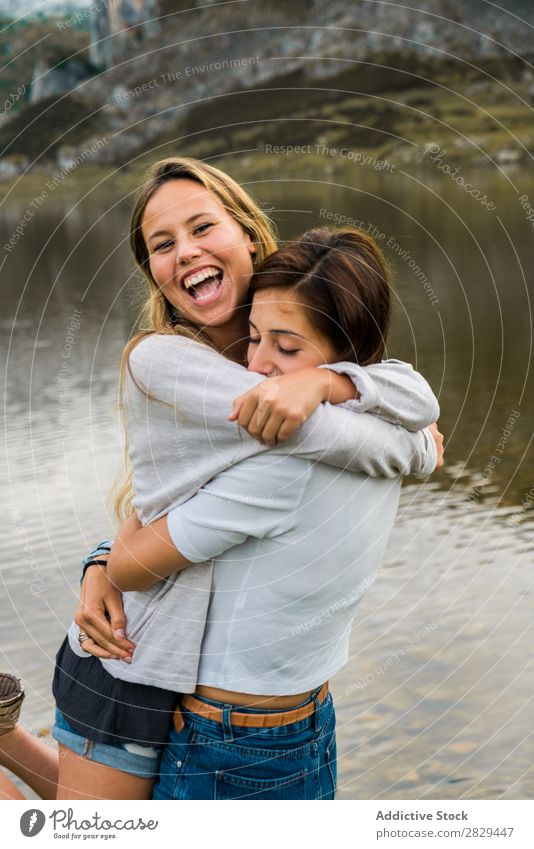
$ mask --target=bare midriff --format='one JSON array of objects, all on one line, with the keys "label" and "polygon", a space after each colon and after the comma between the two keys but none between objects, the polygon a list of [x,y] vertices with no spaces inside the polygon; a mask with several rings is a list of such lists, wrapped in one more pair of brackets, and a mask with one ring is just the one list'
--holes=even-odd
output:
[{"label": "bare midriff", "polygon": [[196,691],[196,695],[229,704],[244,707],[251,707],[256,709],[263,708],[272,710],[288,708],[296,706],[306,700],[314,690],[307,691],[303,693],[284,696],[270,696],[246,694],[203,685],[198,685]]}]

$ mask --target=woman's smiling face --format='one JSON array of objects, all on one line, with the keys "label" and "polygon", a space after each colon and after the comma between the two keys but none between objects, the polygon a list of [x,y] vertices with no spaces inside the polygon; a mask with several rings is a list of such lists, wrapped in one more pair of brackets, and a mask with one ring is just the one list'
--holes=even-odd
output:
[{"label": "woman's smiling face", "polygon": [[307,368],[335,362],[339,359],[330,341],[313,326],[306,309],[293,294],[291,290],[277,288],[257,291],[254,295],[249,321],[250,333],[247,357],[249,370],[269,376],[284,374]]},{"label": "woman's smiling face", "polygon": [[197,325],[215,327],[223,325],[233,317],[234,311],[246,302],[249,284],[253,268],[252,259],[255,249],[250,237],[224,207],[217,196],[192,179],[179,179],[166,181],[152,196],[145,209],[141,229],[148,250],[151,275],[166,298],[179,313]]}]

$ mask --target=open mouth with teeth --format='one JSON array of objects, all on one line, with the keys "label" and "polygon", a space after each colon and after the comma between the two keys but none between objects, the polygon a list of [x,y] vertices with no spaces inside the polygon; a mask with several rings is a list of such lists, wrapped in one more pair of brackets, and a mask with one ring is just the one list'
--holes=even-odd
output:
[{"label": "open mouth with teeth", "polygon": [[214,267],[207,267],[195,273],[190,274],[183,279],[182,284],[185,290],[192,300],[198,303],[206,303],[210,302],[216,298],[223,281],[224,273],[222,269]]}]

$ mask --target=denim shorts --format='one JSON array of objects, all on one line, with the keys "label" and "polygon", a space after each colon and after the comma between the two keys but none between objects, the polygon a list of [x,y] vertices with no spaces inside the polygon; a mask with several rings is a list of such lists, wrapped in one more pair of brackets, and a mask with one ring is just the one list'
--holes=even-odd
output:
[{"label": "denim shorts", "polygon": [[[335,714],[331,693],[318,707],[317,696],[319,689],[301,704],[315,700],[316,710],[311,716],[298,722],[274,728],[246,728],[231,724],[232,707],[206,698],[200,700],[223,709],[223,723],[183,710],[184,728],[179,732],[173,729],[162,757],[159,778],[154,788],[153,799],[163,800],[204,799],[224,800],[245,799],[285,800],[334,799],[336,784],[336,759]],[[274,713],[281,712],[238,707],[240,713]]]},{"label": "denim shorts", "polygon": [[70,726],[61,712],[56,709],[55,722],[51,733],[55,739],[69,749],[90,761],[104,765],[141,778],[154,779],[159,773],[161,756],[163,747],[147,746],[131,743],[103,743],[91,741],[80,734]]}]

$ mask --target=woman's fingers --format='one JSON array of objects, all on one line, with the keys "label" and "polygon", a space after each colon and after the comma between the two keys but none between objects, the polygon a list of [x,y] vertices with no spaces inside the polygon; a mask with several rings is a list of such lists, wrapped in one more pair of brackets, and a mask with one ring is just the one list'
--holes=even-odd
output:
[{"label": "woman's fingers", "polygon": [[[96,642],[89,637],[83,641],[82,646],[83,651],[101,659],[122,659],[124,658],[118,658],[117,655],[103,648]],[[127,663],[131,663],[131,656],[128,660],[125,659]]]},{"label": "woman's fingers", "polygon": [[262,442],[273,446],[277,444],[279,432],[285,421],[284,417],[275,413],[271,413],[265,422],[259,436]]},{"label": "woman's fingers", "polygon": [[[129,652],[118,649],[114,643],[102,636],[101,632],[91,628],[83,629],[89,638],[84,640],[81,644],[83,650],[96,655],[96,656],[117,659],[131,663],[132,656]],[[90,647],[93,650],[89,651]]]},{"label": "woman's fingers", "polygon": [[238,398],[234,399],[233,404],[232,411],[228,417],[228,421],[236,421],[239,417],[241,410],[243,402],[243,396],[239,396]]},{"label": "woman's fingers", "polygon": [[281,444],[292,436],[305,420],[304,416],[300,416],[286,412],[281,412],[273,411],[263,425],[259,433],[258,437],[261,441],[271,445]]},{"label": "woman's fingers", "polygon": [[292,413],[288,407],[272,388],[266,395],[263,385],[254,389],[234,400],[234,408],[228,420],[236,421],[252,436],[263,443],[274,445],[290,438],[306,418]]},{"label": "woman's fingers", "polygon": [[77,615],[75,620],[81,631],[89,636],[95,643],[113,656],[122,659],[129,658],[133,649],[133,644],[124,638],[117,639],[114,635],[111,627],[103,611],[86,611],[84,615]]},{"label": "woman's fingers", "polygon": [[269,406],[260,404],[254,412],[247,425],[242,424],[249,434],[263,443],[270,445],[275,445],[286,440],[292,436],[302,422],[299,418],[280,411],[272,410]]},{"label": "woman's fingers", "polygon": [[135,649],[135,644],[125,637],[126,617],[125,618],[122,602],[122,594],[118,593],[106,600],[106,607],[110,626],[118,645],[127,651]]},{"label": "woman's fingers", "polygon": [[90,566],[87,570],[82,585],[79,603],[75,620],[82,630],[90,634],[102,646],[102,639],[111,642],[114,652],[119,651],[123,654],[129,653],[136,647],[131,641],[125,638],[124,633],[126,620],[124,614],[121,594],[109,580],[105,567],[99,566]]},{"label": "woman's fingers", "polygon": [[278,418],[276,414],[272,413],[268,405],[263,403],[259,403],[247,427],[249,434],[261,441],[264,441],[263,432],[267,424],[271,418]]},{"label": "woman's fingers", "polygon": [[292,416],[287,416],[281,424],[277,436],[277,443],[281,443],[289,439],[304,422],[306,418],[302,417]]},{"label": "woman's fingers", "polygon": [[92,639],[88,638],[82,644],[82,650],[92,655],[102,659],[115,659],[113,655],[109,652],[103,649],[96,643]]},{"label": "woman's fingers", "polygon": [[444,462],[443,458],[444,456],[444,444],[443,446],[444,439],[443,434],[439,431],[436,421],[429,426],[429,429],[433,437],[436,444],[438,458],[435,470],[439,470],[443,466]]},{"label": "woman's fingers", "polygon": [[251,426],[257,434],[258,430],[258,421],[257,416],[261,417],[265,417],[271,410],[276,401],[278,393],[277,385],[273,385],[275,379],[265,382],[259,386],[252,389],[243,395],[234,400],[234,409],[231,415],[233,420],[238,420],[240,426],[252,433]]},{"label": "woman's fingers", "polygon": [[238,421],[239,425],[250,432],[250,423],[256,412],[258,405],[258,399],[255,394],[249,393],[241,397],[241,404],[238,417]]}]

